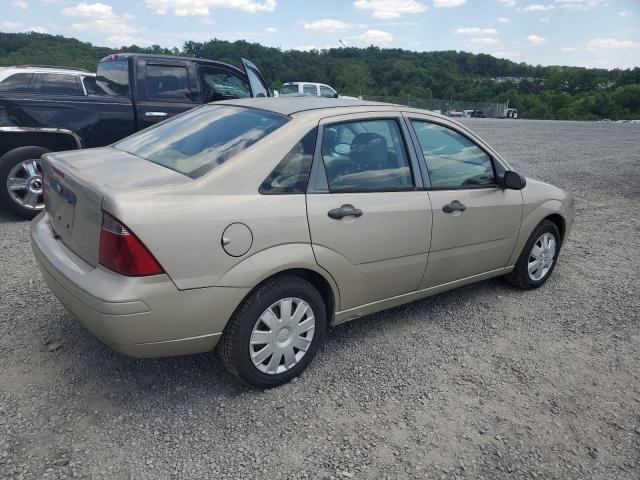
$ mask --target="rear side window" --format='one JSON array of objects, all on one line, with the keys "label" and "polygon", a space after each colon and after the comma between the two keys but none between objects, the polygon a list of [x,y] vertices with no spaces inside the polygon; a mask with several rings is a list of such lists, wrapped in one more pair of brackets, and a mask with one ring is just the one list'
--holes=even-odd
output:
[{"label": "rear side window", "polygon": [[407,190],[413,188],[413,178],[402,135],[397,121],[390,119],[349,122],[329,126],[324,129],[322,143],[322,155],[330,191],[334,193],[339,192],[361,192]]},{"label": "rear side window", "polygon": [[315,85],[309,84],[304,84],[303,87],[303,93],[307,94],[316,95],[317,95],[317,90]]},{"label": "rear side window", "polygon": [[42,73],[37,76],[33,91],[39,93],[57,95],[78,95],[83,94],[81,87],[78,83],[76,75],[48,73]]},{"label": "rear side window", "polygon": [[207,105],[187,112],[168,121],[137,133],[115,144],[114,147],[161,165],[193,178],[198,178],[260,140],[287,122],[289,117],[268,111],[224,105]]},{"label": "rear side window", "polygon": [[28,91],[31,80],[33,76],[33,73],[18,73],[12,75],[8,77],[0,83],[0,92],[16,92],[16,93]]},{"label": "rear side window", "polygon": [[306,190],[316,143],[317,129],[313,129],[303,137],[284,158],[277,166],[262,184],[259,190],[261,194],[304,194]]},{"label": "rear side window", "polygon": [[294,94],[299,93],[298,86],[298,84],[287,84],[282,86],[280,93],[283,94]]},{"label": "rear side window", "polygon": [[189,101],[188,94],[188,79],[186,66],[182,65],[151,64],[147,64],[145,82],[149,99],[166,100],[182,100]]},{"label": "rear side window", "polygon": [[115,61],[107,60],[99,63],[96,78],[96,94],[118,97],[129,97],[129,83],[128,62],[125,60],[119,60]]}]

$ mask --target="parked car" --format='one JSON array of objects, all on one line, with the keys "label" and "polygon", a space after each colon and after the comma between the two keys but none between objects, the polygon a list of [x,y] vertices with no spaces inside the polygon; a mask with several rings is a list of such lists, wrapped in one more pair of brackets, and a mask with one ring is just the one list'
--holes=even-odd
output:
[{"label": "parked car", "polygon": [[518,113],[517,109],[513,108],[510,108],[506,109],[504,118],[514,119],[518,119]]},{"label": "parked car", "polygon": [[42,65],[23,65],[12,67],[0,67],[0,95],[11,93],[31,93],[74,96],[79,95],[86,96],[95,92],[95,74],[83,69]]},{"label": "parked car", "polygon": [[308,82],[288,82],[283,84],[278,94],[282,96],[293,95],[308,95],[325,97],[330,98],[339,98],[339,93],[331,87],[325,84]]},{"label": "parked car", "polygon": [[[0,92],[0,205],[25,218],[33,218],[43,207],[39,160],[43,153],[108,145],[137,131],[199,105],[213,101],[250,97],[270,96],[270,92],[260,73],[253,63],[243,59],[244,70],[220,62],[204,59],[142,54],[125,53],[106,56],[99,62],[95,82],[95,95],[55,94],[40,92]],[[85,83],[88,77],[86,73],[76,72],[77,76],[86,76]]]},{"label": "parked car", "polygon": [[485,118],[486,116],[484,111],[482,110],[473,110],[471,114],[471,117],[476,118]]},{"label": "parked car", "polygon": [[219,343],[221,356],[229,371],[247,384],[272,388],[300,374],[314,357],[328,327],[462,285],[503,274],[521,289],[540,287],[550,277],[574,219],[573,196],[553,186],[520,176],[488,145],[467,128],[443,116],[401,106],[358,101],[301,97],[228,101],[204,106],[106,147],[83,151],[50,153],[43,156],[46,211],[31,223],[32,248],[47,284],[64,305],[80,322],[115,350],[136,357],[176,355],[210,351]]}]

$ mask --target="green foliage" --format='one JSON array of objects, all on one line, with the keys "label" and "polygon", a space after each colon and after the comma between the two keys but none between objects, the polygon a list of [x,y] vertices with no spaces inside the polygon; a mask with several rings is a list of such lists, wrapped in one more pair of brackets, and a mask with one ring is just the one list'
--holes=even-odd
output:
[{"label": "green foliage", "polygon": [[[517,63],[483,54],[451,51],[415,52],[400,49],[360,48],[339,48],[307,52],[282,50],[244,41],[229,42],[220,40],[201,42],[187,41],[182,50],[157,47],[143,48],[134,45],[117,49],[98,47],[69,38],[35,33],[12,34],[0,33],[0,65],[35,64],[51,64],[80,67],[95,71],[97,61],[107,54],[122,51],[181,55],[214,59],[240,66],[240,57],[249,58],[259,67],[272,88],[277,89],[286,81],[311,81],[331,84],[341,93],[355,95],[409,97],[426,99],[435,98],[474,101],[509,101],[509,105],[518,109],[521,116],[527,118],[587,119],[608,118],[640,118],[640,68],[625,70],[609,70],[559,66],[544,67]],[[515,81],[496,82],[495,77],[516,77]]]}]

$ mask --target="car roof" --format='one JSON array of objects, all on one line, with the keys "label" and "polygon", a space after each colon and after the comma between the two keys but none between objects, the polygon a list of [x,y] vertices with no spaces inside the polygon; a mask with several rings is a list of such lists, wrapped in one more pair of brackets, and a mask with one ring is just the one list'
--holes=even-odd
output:
[{"label": "car roof", "polygon": [[87,76],[95,76],[95,74],[86,70],[62,67],[50,66],[36,66],[26,65],[24,66],[13,66],[0,68],[0,71],[5,75],[19,73],[45,73],[68,74]]},{"label": "car roof", "polygon": [[108,55],[99,60],[101,63],[113,55],[117,55],[118,59],[122,57],[123,59],[140,57],[143,58],[149,58],[168,61],[176,60],[177,61],[203,63],[222,65],[243,72],[241,68],[235,66],[224,62],[210,59],[195,57],[176,56],[172,55],[152,54],[130,52],[118,53],[120,52]]},{"label": "car roof", "polygon": [[365,107],[391,107],[395,110],[407,109],[404,106],[378,102],[337,98],[338,99],[307,95],[295,95],[293,96],[271,97],[249,98],[239,99],[220,102],[214,102],[217,104],[223,103],[225,104],[256,108],[282,114],[287,116],[306,111],[336,108],[351,108],[355,111],[367,110]]}]

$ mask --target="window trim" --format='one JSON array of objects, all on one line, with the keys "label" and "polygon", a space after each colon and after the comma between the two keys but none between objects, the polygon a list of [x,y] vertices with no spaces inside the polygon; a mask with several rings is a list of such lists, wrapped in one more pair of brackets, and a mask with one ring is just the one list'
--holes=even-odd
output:
[{"label": "window trim", "polygon": [[[425,185],[424,189],[428,191],[444,191],[467,190],[476,190],[501,188],[498,172],[496,166],[497,161],[494,155],[467,134],[454,126],[434,119],[428,119],[422,118],[409,114],[405,114],[405,118],[408,124],[413,144],[421,167],[421,171],[425,177]],[[465,138],[489,157],[493,171],[495,183],[479,185],[471,185],[455,187],[436,187],[432,185],[429,170],[422,152],[422,148],[412,123],[414,121],[428,123],[452,130]]]},{"label": "window trim", "polygon": [[[400,112],[361,112],[363,113],[345,115],[345,119],[321,123],[319,126],[312,166],[307,189],[307,193],[319,194],[370,193],[399,192],[412,192],[424,189],[419,163],[414,151],[409,142],[410,134]],[[321,145],[324,132],[324,128],[347,123],[368,122],[377,120],[392,121],[396,123],[400,132],[402,142],[412,177],[413,186],[407,187],[398,187],[382,188],[332,190],[329,185],[321,149]]]}]

